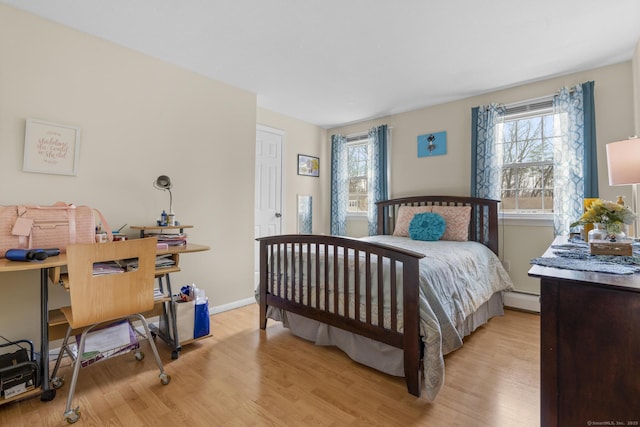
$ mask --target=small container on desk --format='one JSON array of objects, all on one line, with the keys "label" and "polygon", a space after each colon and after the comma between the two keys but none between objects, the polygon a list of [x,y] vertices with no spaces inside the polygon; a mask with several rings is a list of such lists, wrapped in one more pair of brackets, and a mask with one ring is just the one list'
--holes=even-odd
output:
[{"label": "small container on desk", "polygon": [[599,241],[592,241],[589,243],[590,249],[590,253],[593,255],[605,255],[628,256],[632,256],[633,252],[632,249],[632,245],[630,241],[620,242],[611,242],[604,240]]},{"label": "small container on desk", "polygon": [[586,242],[591,242],[604,241],[607,235],[606,230],[605,231],[599,223],[594,223],[596,224],[589,224],[591,225],[591,229],[592,230],[588,231],[587,238]]}]

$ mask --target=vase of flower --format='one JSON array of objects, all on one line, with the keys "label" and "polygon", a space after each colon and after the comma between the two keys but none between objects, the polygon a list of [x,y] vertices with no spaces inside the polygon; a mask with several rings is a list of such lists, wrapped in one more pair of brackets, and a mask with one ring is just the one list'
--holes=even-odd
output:
[{"label": "vase of flower", "polygon": [[[590,224],[600,224],[600,228],[606,233],[605,238],[610,235],[609,240],[613,239],[618,240],[626,237],[624,230],[625,224],[632,224],[637,215],[627,207],[617,203],[595,199],[588,207],[578,221],[574,222],[571,226]],[[591,241],[590,237],[588,235],[588,241]]]}]

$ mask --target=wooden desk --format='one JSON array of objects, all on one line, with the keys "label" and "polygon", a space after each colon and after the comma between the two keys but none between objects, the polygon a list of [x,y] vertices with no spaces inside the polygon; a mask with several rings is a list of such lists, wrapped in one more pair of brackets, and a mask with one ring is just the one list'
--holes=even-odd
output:
[{"label": "wooden desk", "polygon": [[[153,334],[159,336],[164,342],[172,347],[172,359],[178,359],[182,345],[193,341],[183,342],[179,341],[175,302],[171,297],[174,293],[171,286],[170,274],[181,271],[179,264],[180,254],[206,251],[210,249],[208,246],[190,243],[186,245],[171,246],[167,249],[158,250],[156,254],[161,255],[169,254],[175,265],[156,269],[156,277],[158,281],[158,286],[161,292],[167,294],[164,298],[156,300],[156,306],[152,311],[142,314],[146,317],[161,317],[158,326],[150,325]],[[49,310],[49,335],[51,340],[64,338],[68,325],[65,317],[59,309]],[[49,277],[53,283],[60,283],[68,290],[68,279],[65,275],[60,273],[60,268],[49,269]],[[82,331],[72,331],[73,335]],[[197,339],[209,337],[205,336]]]},{"label": "wooden desk", "polygon": [[[5,258],[0,258],[0,272],[14,272],[34,270],[40,270],[41,338],[40,348],[41,360],[40,367],[41,389],[32,390],[5,400],[0,401],[0,405],[16,400],[34,396],[41,393],[41,401],[49,401],[55,398],[56,390],[50,387],[49,380],[49,325],[48,296],[48,281],[50,277],[53,283],[58,283],[60,279],[60,269],[67,264],[66,253],[53,257],[48,257],[45,261],[33,262],[26,262],[12,261]],[[177,246],[158,251],[157,255],[170,254],[176,262],[175,266],[157,270],[156,275],[160,280],[164,277],[170,290],[170,284],[168,274],[180,271],[178,262],[180,254],[205,251],[210,250],[209,246],[196,244],[188,244],[184,246]]]},{"label": "wooden desk", "polygon": [[[534,265],[529,271],[529,276],[541,278],[541,426],[574,426],[610,422],[614,425],[640,425],[640,273],[629,275],[619,275],[559,269]],[[549,248],[543,256],[555,256]],[[566,239],[559,238],[553,244],[565,243]]]}]

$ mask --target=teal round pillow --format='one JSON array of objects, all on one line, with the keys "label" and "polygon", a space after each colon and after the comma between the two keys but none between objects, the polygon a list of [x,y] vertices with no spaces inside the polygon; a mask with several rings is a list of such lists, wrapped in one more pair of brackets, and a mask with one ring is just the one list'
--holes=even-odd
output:
[{"label": "teal round pillow", "polygon": [[442,216],[436,213],[428,212],[415,214],[408,228],[410,238],[414,240],[431,241],[436,241],[440,239],[444,233],[446,226],[446,221]]}]

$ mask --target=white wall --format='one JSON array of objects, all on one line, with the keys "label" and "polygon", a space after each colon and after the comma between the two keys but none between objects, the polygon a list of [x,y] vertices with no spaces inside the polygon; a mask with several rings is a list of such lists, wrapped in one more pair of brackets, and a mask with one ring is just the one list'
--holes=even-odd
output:
[{"label": "white wall", "polygon": [[[328,136],[338,133],[347,135],[364,131],[375,125],[386,124],[392,128],[390,197],[397,197],[424,194],[439,194],[466,195],[470,194],[471,146],[471,107],[493,103],[509,103],[536,98],[554,93],[564,86],[571,86],[591,80],[595,80],[595,92],[598,151],[598,166],[600,197],[613,201],[619,193],[631,201],[630,187],[608,187],[605,147],[606,143],[622,139],[633,133],[634,123],[633,117],[632,80],[631,61],[624,63],[528,84],[433,107],[417,110],[328,130]],[[505,225],[501,226],[501,258],[510,261],[511,269],[510,274],[518,290],[533,293],[539,293],[539,281],[528,277],[529,260],[542,254],[553,239],[553,231],[550,226],[540,227]],[[417,158],[417,135],[441,131],[447,131],[447,155]],[[358,233],[363,231],[355,224],[351,224],[350,231]]]},{"label": "white wall", "polygon": [[[191,282],[205,289],[213,307],[252,297],[253,291],[253,246],[256,98],[254,94],[217,82],[194,73],[0,4],[0,205],[11,205],[25,203],[50,204],[59,200],[99,208],[112,226],[153,224],[163,209],[168,209],[168,194],[153,188],[152,183],[159,174],[168,174],[174,182],[173,205],[179,222],[195,225],[189,234],[190,241],[211,246],[211,251],[181,256],[182,272],[171,275],[174,288]],[[82,133],[78,176],[66,176],[22,172],[25,120],[30,117],[81,127]],[[39,342],[39,277],[37,273],[2,273],[0,277],[0,333],[7,338],[27,338]],[[68,296],[58,286],[50,285],[52,306],[67,304]]]}]

